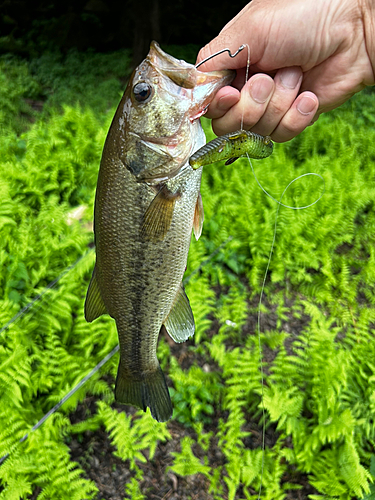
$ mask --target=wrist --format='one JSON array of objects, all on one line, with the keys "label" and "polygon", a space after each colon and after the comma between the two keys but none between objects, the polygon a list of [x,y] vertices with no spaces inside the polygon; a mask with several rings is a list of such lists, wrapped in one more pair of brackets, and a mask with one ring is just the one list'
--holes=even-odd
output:
[{"label": "wrist", "polygon": [[365,85],[375,85],[375,0],[359,0],[360,8],[361,8],[363,25],[364,33],[364,40],[367,53],[371,67],[371,71],[368,72],[364,81]]}]

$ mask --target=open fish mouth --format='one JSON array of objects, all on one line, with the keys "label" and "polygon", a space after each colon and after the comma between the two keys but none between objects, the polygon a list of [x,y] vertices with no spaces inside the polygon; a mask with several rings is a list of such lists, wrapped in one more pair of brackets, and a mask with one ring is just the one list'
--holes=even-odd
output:
[{"label": "open fish mouth", "polygon": [[233,70],[224,70],[208,72],[201,71],[193,65],[181,60],[176,59],[163,51],[154,40],[151,44],[150,51],[146,59],[157,70],[159,74],[169,79],[182,90],[186,90],[191,96],[191,104],[189,112],[190,121],[193,122],[205,113],[216,92],[222,87],[230,84],[234,79],[237,73]]},{"label": "open fish mouth", "polygon": [[217,91],[224,86],[230,84],[235,75],[235,71],[227,70],[211,72],[201,72],[193,65],[177,59],[163,52],[154,41],[146,58],[135,70],[124,95],[123,112],[119,117],[120,130],[124,130],[124,137],[121,146],[121,161],[134,176],[138,182],[156,183],[169,180],[177,174],[179,170],[185,166],[190,157],[201,144],[203,134],[197,120],[204,114]]}]

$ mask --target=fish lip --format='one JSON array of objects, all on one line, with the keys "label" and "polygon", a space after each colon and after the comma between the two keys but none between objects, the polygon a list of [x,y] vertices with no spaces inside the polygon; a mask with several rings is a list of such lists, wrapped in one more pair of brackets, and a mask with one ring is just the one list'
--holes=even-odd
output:
[{"label": "fish lip", "polygon": [[[151,144],[150,149],[158,149],[157,146],[165,146],[165,148],[176,146],[180,143],[179,137],[180,131],[181,133],[182,124],[175,133],[169,136],[157,137],[151,137],[130,131],[129,134],[136,137],[135,138],[146,145]],[[167,151],[163,151],[163,153],[172,157]]]},{"label": "fish lip", "polygon": [[191,123],[192,123],[198,119],[206,113],[209,107],[209,104],[208,104],[201,109],[203,110],[198,111],[197,114],[194,115],[189,117]]},{"label": "fish lip", "polygon": [[205,114],[208,109],[211,102],[218,91],[225,86],[229,85],[234,79],[236,72],[231,70],[227,70],[208,72],[207,73],[197,70],[196,69],[197,77],[196,75],[197,84],[193,90],[193,100],[195,101],[195,105],[191,107],[190,121],[193,122],[201,116]]},{"label": "fish lip", "polygon": [[163,51],[157,42],[153,41],[150,47],[150,51],[146,58],[151,66],[160,74],[170,79],[181,88],[190,89],[192,93],[192,105],[190,109],[189,118],[192,123],[207,111],[209,105],[217,91],[224,86],[229,85],[234,79],[237,73],[233,70],[221,70],[209,72],[200,71],[196,66],[181,60],[176,59]]}]

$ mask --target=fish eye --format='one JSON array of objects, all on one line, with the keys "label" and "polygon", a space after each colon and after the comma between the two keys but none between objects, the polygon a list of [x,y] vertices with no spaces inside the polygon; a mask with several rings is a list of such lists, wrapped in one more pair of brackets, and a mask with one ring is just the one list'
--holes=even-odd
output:
[{"label": "fish eye", "polygon": [[271,142],[271,138],[268,136],[267,135],[264,139],[264,143],[265,145],[269,145]]},{"label": "fish eye", "polygon": [[144,82],[139,82],[141,83],[138,83],[134,86],[133,91],[135,99],[139,102],[144,102],[149,98],[151,94],[152,88],[149,84]]}]

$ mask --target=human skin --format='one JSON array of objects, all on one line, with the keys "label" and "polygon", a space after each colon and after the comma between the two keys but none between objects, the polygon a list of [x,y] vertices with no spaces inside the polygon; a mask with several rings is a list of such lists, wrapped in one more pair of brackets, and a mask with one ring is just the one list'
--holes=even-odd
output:
[{"label": "human skin", "polygon": [[320,114],[336,108],[365,87],[374,84],[375,48],[375,0],[253,0],[241,12],[224,27],[220,34],[198,53],[197,63],[227,46],[233,54],[242,44],[248,44],[250,51],[250,79],[245,84],[245,76],[248,54],[247,47],[233,59],[225,53],[210,60],[198,69],[205,71],[228,69],[237,69],[237,77],[231,87],[224,87],[218,92],[207,113],[207,117],[212,118],[212,126],[215,133],[221,135],[239,129],[243,117],[243,128],[264,135],[270,135],[275,142],[283,142],[293,138],[318,119]]}]

